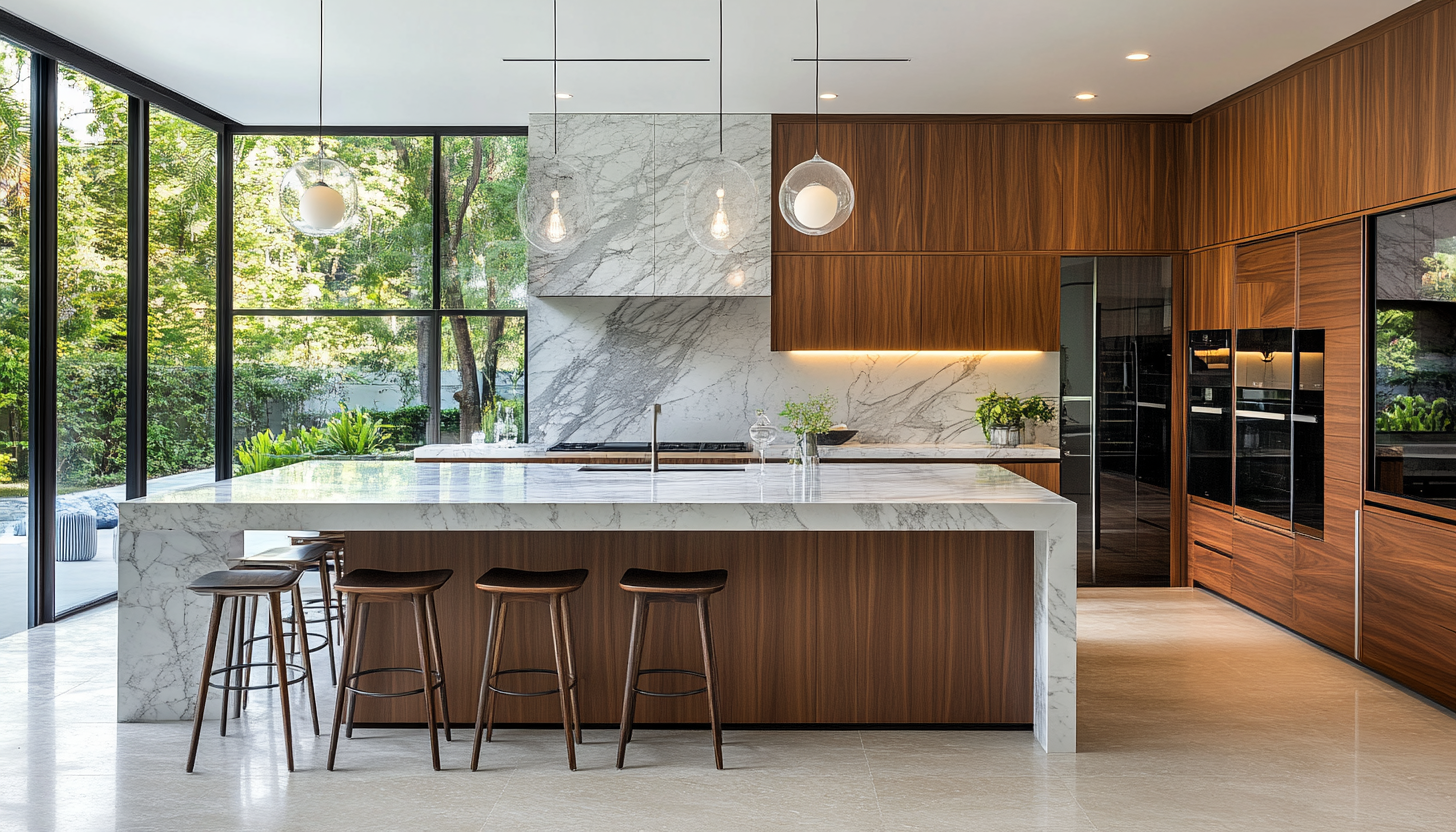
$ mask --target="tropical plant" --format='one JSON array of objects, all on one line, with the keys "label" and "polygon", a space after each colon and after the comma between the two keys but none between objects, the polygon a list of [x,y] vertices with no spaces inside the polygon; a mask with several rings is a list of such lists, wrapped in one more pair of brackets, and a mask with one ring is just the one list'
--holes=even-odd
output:
[{"label": "tropical plant", "polygon": [[291,437],[286,429],[276,436],[270,431],[266,430],[243,442],[236,449],[237,464],[234,472],[240,475],[256,473],[288,466],[303,461],[310,455],[316,452],[321,442],[321,431],[317,428],[306,428]]},{"label": "tropical plant", "polygon": [[988,394],[977,398],[976,420],[989,438],[991,427],[1002,427],[1019,428],[1028,420],[1035,422],[1049,422],[1056,418],[1055,410],[1044,397],[1034,396],[1023,398],[1008,394],[1001,394],[993,388]]},{"label": "tropical plant", "polygon": [[393,427],[379,422],[367,411],[352,411],[340,403],[340,409],[319,432],[319,451],[326,454],[357,455],[369,455],[394,451],[393,447],[387,445],[390,435],[388,429]]},{"label": "tropical plant", "polygon": [[1412,396],[1399,396],[1376,415],[1376,429],[1383,432],[1447,432],[1453,429],[1453,409],[1446,398],[1438,398],[1428,404],[1422,395]]},{"label": "tropical plant", "polygon": [[4,453],[0,453],[0,484],[13,482],[13,477],[11,472],[15,459],[12,455]]},{"label": "tropical plant", "polygon": [[802,402],[786,402],[779,415],[789,420],[784,429],[802,438],[806,434],[818,434],[827,432],[834,425],[831,414],[838,403],[836,398],[827,391]]}]

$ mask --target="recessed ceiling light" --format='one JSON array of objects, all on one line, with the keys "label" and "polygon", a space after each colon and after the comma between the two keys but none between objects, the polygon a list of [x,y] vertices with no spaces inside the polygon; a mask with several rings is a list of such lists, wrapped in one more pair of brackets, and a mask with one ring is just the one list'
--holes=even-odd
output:
[{"label": "recessed ceiling light", "polygon": [[1084,93],[1080,93],[1074,96],[1078,100],[1083,100],[1083,101],[1095,99],[1097,97],[1095,93],[1085,92]]},{"label": "recessed ceiling light", "polygon": [[556,92],[556,99],[570,99],[573,97],[572,94],[564,92]]},{"label": "recessed ceiling light", "polygon": [[824,100],[832,100],[838,97],[836,93],[830,92],[821,93],[819,97]]},{"label": "recessed ceiling light", "polygon": [[1149,59],[1150,55],[1146,53],[1136,52],[1126,56],[1126,59],[1130,61],[1144,61]]}]

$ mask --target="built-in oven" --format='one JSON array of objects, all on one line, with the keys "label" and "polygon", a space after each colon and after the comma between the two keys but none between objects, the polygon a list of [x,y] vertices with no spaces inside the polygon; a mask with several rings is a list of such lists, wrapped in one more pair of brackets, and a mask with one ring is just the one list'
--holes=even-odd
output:
[{"label": "built-in oven", "polygon": [[1233,435],[1234,431],[1233,386],[1233,355],[1230,329],[1190,331],[1188,354],[1187,483],[1188,494],[1223,505],[1232,505],[1233,489]]},{"label": "built-in oven", "polygon": [[1250,329],[1238,331],[1234,365],[1235,446],[1235,512],[1243,516],[1278,528],[1290,528],[1292,516],[1292,416],[1294,381],[1293,329]]},{"label": "built-in oven", "polygon": [[1292,520],[1294,532],[1322,539],[1324,527],[1324,382],[1324,330],[1295,330],[1294,337],[1295,384],[1293,393],[1292,422],[1293,473]]}]

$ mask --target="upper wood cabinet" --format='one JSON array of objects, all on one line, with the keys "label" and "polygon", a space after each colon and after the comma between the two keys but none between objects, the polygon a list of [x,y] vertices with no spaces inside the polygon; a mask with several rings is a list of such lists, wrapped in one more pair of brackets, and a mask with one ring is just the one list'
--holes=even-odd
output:
[{"label": "upper wood cabinet", "polygon": [[[774,252],[1035,252],[1174,251],[1182,249],[1182,176],[1189,125],[1175,122],[965,121],[888,122],[869,115],[862,121],[821,123],[818,144],[822,157],[843,167],[855,185],[855,209],[843,227],[817,238],[794,232],[774,209]],[[774,121],[773,192],[793,166],[811,157],[815,148],[814,123],[787,116]]]},{"label": "upper wood cabinet", "polygon": [[1298,253],[1296,237],[1290,236],[1237,247],[1235,259],[1236,303],[1236,325],[1238,329],[1288,327],[1296,326],[1296,308]]},{"label": "upper wood cabinet", "polygon": [[1185,295],[1187,328],[1191,330],[1229,329],[1233,327],[1232,305],[1234,292],[1234,248],[1229,246],[1189,254],[1188,262],[1187,287]]},{"label": "upper wood cabinet", "polygon": [[773,304],[772,350],[1022,350],[1051,351],[1059,350],[1059,257],[1053,256],[898,255],[781,255],[775,258]]}]

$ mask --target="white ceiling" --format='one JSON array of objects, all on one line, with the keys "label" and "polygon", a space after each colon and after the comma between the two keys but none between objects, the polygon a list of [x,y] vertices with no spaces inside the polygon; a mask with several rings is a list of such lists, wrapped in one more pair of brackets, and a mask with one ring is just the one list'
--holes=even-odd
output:
[{"label": "white ceiling", "polygon": [[[1412,0],[822,0],[822,49],[825,57],[909,57],[911,63],[824,64],[821,88],[841,94],[822,111],[854,113],[1192,113],[1411,4]],[[524,125],[529,112],[550,111],[551,65],[501,62],[501,58],[551,56],[551,0],[330,0],[326,37],[325,122],[338,125]],[[316,121],[317,4],[311,0],[0,0],[1,7],[245,124],[307,124]],[[562,112],[702,112],[717,111],[718,4],[710,0],[559,0],[561,57],[710,57],[712,64],[563,64],[559,84],[575,98],[560,103]],[[725,108],[737,112],[811,112],[814,65],[790,61],[814,54],[814,0],[725,0]],[[1149,52],[1153,59],[1136,65],[1123,57],[1133,51]],[[1071,97],[1085,89],[1100,96],[1087,104]]]}]

